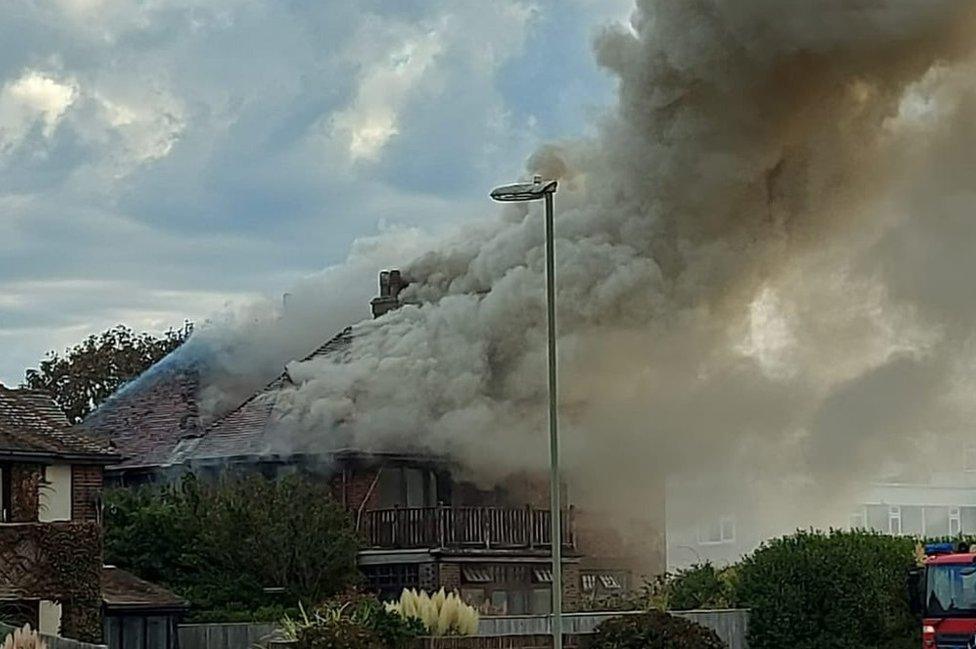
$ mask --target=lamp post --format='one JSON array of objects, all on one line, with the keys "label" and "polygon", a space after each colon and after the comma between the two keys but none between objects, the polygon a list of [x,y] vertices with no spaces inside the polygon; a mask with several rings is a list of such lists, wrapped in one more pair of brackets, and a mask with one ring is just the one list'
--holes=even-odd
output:
[{"label": "lamp post", "polygon": [[502,202],[522,202],[540,200],[545,200],[546,280],[548,339],[548,382],[549,406],[551,545],[552,567],[552,630],[554,649],[563,649],[562,616],[562,538],[559,457],[557,413],[557,386],[556,363],[554,251],[553,224],[553,195],[558,187],[555,180],[545,181],[537,174],[531,183],[518,183],[495,188],[490,195],[492,199]]}]

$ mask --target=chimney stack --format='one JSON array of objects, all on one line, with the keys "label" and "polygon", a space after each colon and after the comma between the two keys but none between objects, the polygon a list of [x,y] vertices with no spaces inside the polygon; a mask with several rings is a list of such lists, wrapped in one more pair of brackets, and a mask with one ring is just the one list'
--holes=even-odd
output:
[{"label": "chimney stack", "polygon": [[380,295],[372,300],[370,304],[374,318],[377,318],[390,311],[399,307],[400,305],[398,298],[399,293],[410,283],[402,277],[401,271],[394,269],[387,271],[382,271],[379,276],[379,283]]}]

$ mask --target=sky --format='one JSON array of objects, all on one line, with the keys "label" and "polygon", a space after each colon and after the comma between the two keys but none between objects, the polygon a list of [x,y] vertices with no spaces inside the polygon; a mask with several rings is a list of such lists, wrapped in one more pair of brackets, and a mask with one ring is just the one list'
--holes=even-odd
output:
[{"label": "sky", "polygon": [[600,27],[629,18],[631,0],[414,0],[357,2],[273,0],[7,0],[0,11],[0,380],[12,386],[50,350],[60,350],[117,323],[156,333],[189,319],[198,322],[256,298],[280,295],[301,278],[343,260],[355,240],[401,226],[434,233],[493,212],[486,191],[523,173],[525,158],[542,142],[587,133],[614,99],[614,81],[596,65],[590,46]]}]

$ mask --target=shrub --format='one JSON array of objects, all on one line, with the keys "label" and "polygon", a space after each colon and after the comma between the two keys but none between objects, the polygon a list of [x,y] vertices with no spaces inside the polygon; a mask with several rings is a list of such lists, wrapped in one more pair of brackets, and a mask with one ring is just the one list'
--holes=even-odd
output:
[{"label": "shrub", "polygon": [[[162,583],[192,602],[191,620],[206,621],[241,619],[278,619],[285,608],[294,606],[300,601],[321,601],[354,584],[360,577],[355,563],[360,539],[348,514],[332,498],[328,485],[293,476],[274,481],[255,476],[229,479],[206,485],[189,476],[176,486],[108,491],[106,497],[105,560],[149,580]],[[284,587],[284,594],[268,594],[265,587]]]},{"label": "shrub", "polygon": [[713,631],[685,619],[673,616],[661,611],[652,610],[641,614],[621,616],[609,619],[598,626],[588,645],[590,649],[726,649],[726,646]]},{"label": "shrub", "polygon": [[734,586],[735,568],[716,569],[710,562],[645,580],[641,586],[631,592],[591,600],[583,603],[586,610],[683,610],[729,608],[734,607],[735,590]]},{"label": "shrub", "polygon": [[404,649],[412,643],[413,639],[425,633],[424,625],[416,618],[405,618],[386,608],[375,598],[353,591],[326,601],[309,613],[302,609],[298,618],[285,617],[280,625],[286,637],[297,641],[299,649]]},{"label": "shrub", "polygon": [[736,598],[739,605],[750,608],[749,641],[751,649],[827,649],[855,649],[902,646],[918,632],[918,626],[909,611],[905,587],[907,571],[915,564],[915,542],[911,539],[860,531],[853,532],[833,531],[823,533],[809,531],[769,541],[740,563],[737,570]]}]

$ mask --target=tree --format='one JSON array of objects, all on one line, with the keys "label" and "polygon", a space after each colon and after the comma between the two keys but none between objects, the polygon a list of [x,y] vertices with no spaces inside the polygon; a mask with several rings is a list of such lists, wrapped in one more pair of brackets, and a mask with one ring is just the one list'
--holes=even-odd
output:
[{"label": "tree", "polygon": [[99,334],[94,334],[61,354],[51,351],[39,364],[38,369],[27,369],[24,385],[29,388],[43,390],[50,393],[72,423],[77,423],[124,384],[137,376],[185,342],[192,332],[193,326],[188,320],[179,329],[171,329],[158,337],[148,333],[136,333],[130,328],[120,324]]},{"label": "tree", "polygon": [[[178,485],[106,491],[105,561],[129,570],[147,580],[160,582],[191,601],[194,618],[207,621],[261,618],[266,612],[273,618],[281,613],[269,607],[285,605],[293,607],[299,602],[314,605],[356,583],[359,540],[352,518],[333,498],[328,484],[295,475],[274,481],[257,476],[229,478],[206,484],[189,475]],[[284,590],[269,593],[268,588]]]}]

